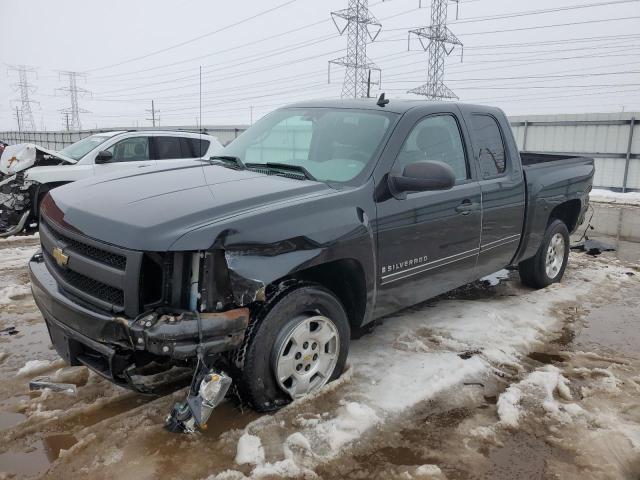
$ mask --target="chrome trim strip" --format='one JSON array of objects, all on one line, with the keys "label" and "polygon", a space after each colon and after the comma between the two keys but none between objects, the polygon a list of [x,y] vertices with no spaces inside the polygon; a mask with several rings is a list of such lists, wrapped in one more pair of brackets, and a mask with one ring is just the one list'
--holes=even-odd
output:
[{"label": "chrome trim strip", "polygon": [[425,263],[419,265],[396,272],[381,276],[382,280],[391,277],[409,272],[413,270],[420,269],[443,261],[449,259],[463,255],[473,252],[474,254],[478,252],[479,248],[475,248],[470,250],[462,252]]},{"label": "chrome trim strip", "polygon": [[[521,234],[514,234],[516,235],[511,235],[488,243],[483,245],[480,247],[481,249],[498,243],[506,241],[506,240],[520,238]],[[512,241],[514,240],[509,240]]]},{"label": "chrome trim strip", "polygon": [[[430,267],[419,271],[412,272],[408,274],[401,277],[390,279],[386,281],[383,279],[386,277],[382,277],[381,285],[384,285],[421,273],[453,263],[462,260],[476,256],[477,252],[473,253],[464,257],[456,258],[447,262],[434,265],[438,261],[435,261],[430,264],[426,264],[423,266],[428,266]],[[404,273],[407,271],[397,272],[400,273]],[[445,258],[450,258],[449,256]]]},{"label": "chrome trim strip", "polygon": [[481,248],[480,253],[482,253],[489,250],[512,243],[519,240],[519,238],[515,238],[510,240],[509,240],[499,244],[488,246],[490,247],[485,247]]}]

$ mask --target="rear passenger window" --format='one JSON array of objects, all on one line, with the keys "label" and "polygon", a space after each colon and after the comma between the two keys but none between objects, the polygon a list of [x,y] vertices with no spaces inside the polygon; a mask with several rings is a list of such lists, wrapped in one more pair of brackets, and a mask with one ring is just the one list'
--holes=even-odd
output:
[{"label": "rear passenger window", "polygon": [[180,138],[176,137],[160,136],[154,137],[156,156],[157,160],[170,159],[178,159],[183,158],[181,153],[180,142]]},{"label": "rear passenger window", "polygon": [[182,137],[180,140],[181,151],[182,153],[181,158],[199,158],[205,155],[209,148],[210,142],[207,140],[202,140],[195,138],[189,138]]},{"label": "rear passenger window", "polygon": [[401,172],[406,165],[419,161],[439,161],[448,164],[453,170],[458,182],[466,180],[469,176],[464,149],[457,122],[452,115],[436,115],[424,118],[415,126],[407,138],[397,158],[395,167]]},{"label": "rear passenger window", "polygon": [[504,173],[506,169],[506,157],[504,145],[499,127],[494,117],[488,115],[474,114],[472,117],[472,122],[473,134],[477,151],[476,152],[480,165],[482,178],[490,178]]}]

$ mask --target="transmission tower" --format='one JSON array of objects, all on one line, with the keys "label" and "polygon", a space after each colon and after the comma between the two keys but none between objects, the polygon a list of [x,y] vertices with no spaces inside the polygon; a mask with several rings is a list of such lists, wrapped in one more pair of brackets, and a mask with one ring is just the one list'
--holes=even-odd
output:
[{"label": "transmission tower", "polygon": [[78,72],[68,71],[59,72],[60,78],[67,77],[68,79],[68,86],[59,88],[57,90],[68,94],[70,99],[70,107],[65,108],[60,110],[62,113],[65,120],[65,127],[69,130],[80,130],[81,128],[80,113],[89,113],[89,111],[79,107],[78,101],[78,97],[92,93],[87,90],[77,86],[77,78],[85,75]]},{"label": "transmission tower", "polygon": [[[418,38],[423,49],[428,52],[428,59],[427,82],[421,86],[407,91],[411,93],[424,96],[432,100],[455,99],[459,98],[444,84],[445,58],[452,52],[456,45],[462,46],[462,43],[447,26],[447,0],[431,0],[431,25],[409,31],[408,36],[409,49],[412,34]],[[451,0],[457,4],[459,0]]]},{"label": "transmission tower", "polygon": [[22,131],[35,130],[36,128],[31,106],[32,103],[38,103],[30,99],[30,93],[33,93],[37,88],[28,82],[28,74],[32,73],[37,75],[34,68],[21,65],[17,66],[10,66],[8,71],[16,71],[18,75],[18,83],[12,85],[16,91],[20,93],[20,98],[13,101],[20,103],[19,115],[19,127]]},{"label": "transmission tower", "polygon": [[329,61],[329,82],[331,64],[344,66],[346,68],[341,97],[366,98],[371,84],[370,71],[377,71],[379,76],[382,70],[367,57],[366,48],[368,43],[373,42],[381,31],[381,24],[370,12],[368,6],[368,0],[348,0],[348,8],[331,13],[331,17],[338,31],[342,35],[347,31],[347,49],[346,56]]}]

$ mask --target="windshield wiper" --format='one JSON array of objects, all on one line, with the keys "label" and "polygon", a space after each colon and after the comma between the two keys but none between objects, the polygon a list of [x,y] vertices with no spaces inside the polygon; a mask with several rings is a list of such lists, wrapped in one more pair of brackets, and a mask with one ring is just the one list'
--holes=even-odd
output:
[{"label": "windshield wiper", "polygon": [[213,161],[218,160],[222,161],[223,164],[229,166],[229,162],[234,164],[234,168],[243,170],[246,169],[245,165],[240,158],[235,156],[219,155],[214,155],[208,159]]},{"label": "windshield wiper", "polygon": [[279,170],[290,171],[302,174],[307,180],[318,181],[305,167],[298,165],[281,163],[271,162],[266,163],[250,163],[246,164],[246,167],[251,168],[266,168],[274,170]]}]

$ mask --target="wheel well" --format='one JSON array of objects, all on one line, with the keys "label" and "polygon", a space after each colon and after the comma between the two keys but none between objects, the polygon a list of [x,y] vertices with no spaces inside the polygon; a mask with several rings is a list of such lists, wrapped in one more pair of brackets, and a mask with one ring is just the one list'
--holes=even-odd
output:
[{"label": "wheel well", "polygon": [[549,225],[553,220],[558,219],[564,222],[569,232],[573,232],[578,226],[577,224],[581,209],[581,201],[577,199],[573,199],[565,202],[558,205],[551,211],[547,225]]},{"label": "wheel well", "polygon": [[341,259],[312,267],[296,273],[292,278],[319,283],[336,295],[344,307],[353,330],[361,326],[365,314],[367,297],[366,284],[364,272],[359,262],[353,259]]}]

